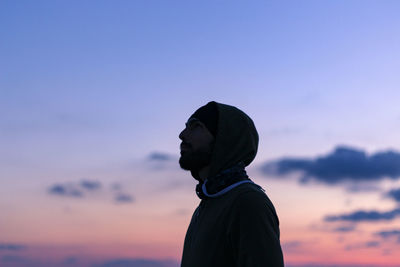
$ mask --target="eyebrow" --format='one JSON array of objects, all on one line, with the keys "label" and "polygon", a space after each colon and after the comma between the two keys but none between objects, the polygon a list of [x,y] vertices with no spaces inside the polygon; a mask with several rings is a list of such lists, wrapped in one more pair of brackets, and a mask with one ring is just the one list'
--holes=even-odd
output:
[{"label": "eyebrow", "polygon": [[191,118],[184,124],[187,126],[195,122],[201,121],[199,119],[195,118]]}]

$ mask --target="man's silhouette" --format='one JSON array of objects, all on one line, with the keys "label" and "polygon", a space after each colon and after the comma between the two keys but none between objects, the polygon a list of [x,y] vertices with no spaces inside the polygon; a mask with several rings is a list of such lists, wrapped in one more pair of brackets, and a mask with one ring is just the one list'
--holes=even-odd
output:
[{"label": "man's silhouette", "polygon": [[182,141],[181,146],[181,155],[179,162],[182,169],[190,171],[192,176],[199,182],[196,188],[196,192],[201,201],[193,215],[185,239],[181,267],[284,267],[279,237],[279,221],[274,207],[262,188],[250,180],[244,168],[252,162],[256,155],[258,146],[258,133],[252,120],[242,111],[235,107],[213,101],[200,108],[188,119],[185,129],[180,133],[179,137]]}]

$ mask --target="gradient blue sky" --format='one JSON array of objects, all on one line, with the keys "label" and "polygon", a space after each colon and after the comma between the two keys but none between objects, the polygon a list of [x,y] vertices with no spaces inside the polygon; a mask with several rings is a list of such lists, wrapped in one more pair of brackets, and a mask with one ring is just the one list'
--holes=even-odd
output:
[{"label": "gradient blue sky", "polygon": [[[400,89],[400,1],[10,1],[1,0],[0,5],[0,168],[0,208],[7,210],[11,204],[22,214],[21,198],[40,199],[35,205],[46,202],[46,196],[40,195],[51,184],[88,177],[99,180],[105,184],[127,179],[129,170],[135,170],[154,151],[178,157],[179,140],[178,135],[188,117],[199,107],[212,100],[237,106],[253,118],[260,135],[260,145],[255,164],[285,156],[304,156],[313,157],[331,152],[337,145],[348,145],[372,153],[389,149],[400,150],[400,113],[399,109]],[[145,194],[137,188],[135,195]],[[140,174],[147,175],[146,171],[137,169]],[[0,228],[8,223],[0,220]],[[146,183],[138,178],[137,183]]]}]

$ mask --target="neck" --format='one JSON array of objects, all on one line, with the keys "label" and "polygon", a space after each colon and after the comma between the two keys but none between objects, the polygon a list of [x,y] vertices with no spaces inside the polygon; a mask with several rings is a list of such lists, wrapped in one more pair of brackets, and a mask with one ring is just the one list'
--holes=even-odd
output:
[{"label": "neck", "polygon": [[208,177],[210,169],[210,165],[208,165],[206,166],[201,169],[200,169],[198,174],[200,179],[204,182]]}]

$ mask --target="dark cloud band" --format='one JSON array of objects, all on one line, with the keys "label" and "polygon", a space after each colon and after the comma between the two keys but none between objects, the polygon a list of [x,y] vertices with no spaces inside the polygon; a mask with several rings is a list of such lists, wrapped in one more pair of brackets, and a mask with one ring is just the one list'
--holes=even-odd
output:
[{"label": "dark cloud band", "polygon": [[388,197],[393,199],[397,202],[400,203],[400,188],[396,189],[395,189],[388,191],[390,192],[387,192],[386,196],[388,196]]},{"label": "dark cloud band", "polygon": [[261,167],[261,171],[265,174],[269,175],[271,174],[281,176],[288,174],[295,171],[301,171],[305,175],[301,182],[306,182],[310,179],[315,179],[324,183],[333,184],[344,181],[372,181],[379,180],[385,177],[389,177],[397,180],[400,176],[400,153],[392,151],[380,152],[368,156],[364,151],[348,147],[339,146],[331,153],[314,159],[296,158],[285,158],[275,161],[266,163]]},{"label": "dark cloud band", "polygon": [[400,209],[394,209],[394,210],[383,212],[373,210],[371,211],[365,211],[361,210],[350,213],[349,214],[331,215],[326,216],[324,219],[327,222],[345,221],[352,222],[368,222],[385,221],[389,221],[393,220],[397,217],[400,217]]}]

